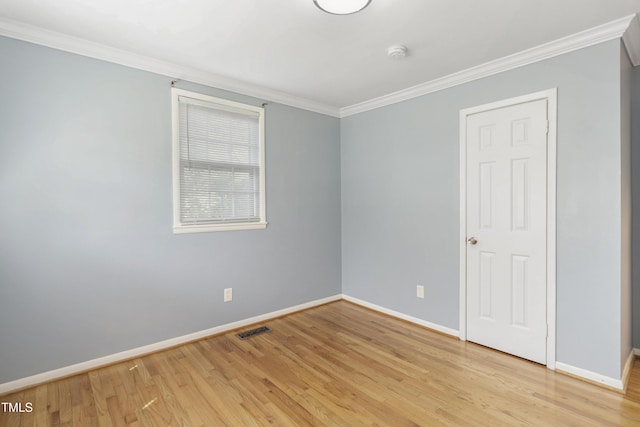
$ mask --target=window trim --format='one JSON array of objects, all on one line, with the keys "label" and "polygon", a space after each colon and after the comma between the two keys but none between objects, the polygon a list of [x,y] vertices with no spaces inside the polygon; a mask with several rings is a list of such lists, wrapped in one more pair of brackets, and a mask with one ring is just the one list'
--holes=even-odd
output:
[{"label": "window trim", "polygon": [[[265,141],[264,108],[233,101],[173,87],[171,91],[172,103],[172,169],[173,191],[173,234],[204,232],[265,229],[267,225],[266,216],[265,153]],[[253,112],[258,114],[259,138],[259,222],[243,222],[196,224],[183,224],[180,220],[181,215],[180,156],[179,109],[179,96],[187,97],[201,101]]]}]

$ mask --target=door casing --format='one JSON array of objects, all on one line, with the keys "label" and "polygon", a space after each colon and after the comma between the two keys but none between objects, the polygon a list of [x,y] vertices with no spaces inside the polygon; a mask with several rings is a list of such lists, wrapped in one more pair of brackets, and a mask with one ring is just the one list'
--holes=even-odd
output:
[{"label": "door casing", "polygon": [[548,327],[546,343],[547,367],[555,370],[556,358],[556,178],[557,136],[557,87],[546,90],[460,110],[460,247],[460,276],[459,338],[466,342],[467,315],[467,277],[466,273],[467,245],[467,232],[466,228],[467,220],[467,207],[466,203],[467,193],[466,184],[467,180],[466,153],[466,120],[469,115],[537,100],[546,99],[548,107],[547,164],[547,234],[546,238],[547,256],[546,262],[547,266],[546,286],[547,290],[547,323]]}]

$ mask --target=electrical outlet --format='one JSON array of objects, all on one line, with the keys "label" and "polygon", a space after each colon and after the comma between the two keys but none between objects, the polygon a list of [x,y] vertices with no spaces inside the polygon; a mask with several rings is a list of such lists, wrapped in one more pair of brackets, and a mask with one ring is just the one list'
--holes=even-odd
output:
[{"label": "electrical outlet", "polygon": [[225,288],[224,291],[224,302],[228,302],[232,301],[233,297],[233,293],[232,288]]},{"label": "electrical outlet", "polygon": [[424,286],[422,285],[417,285],[416,292],[416,294],[417,298],[424,299]]}]

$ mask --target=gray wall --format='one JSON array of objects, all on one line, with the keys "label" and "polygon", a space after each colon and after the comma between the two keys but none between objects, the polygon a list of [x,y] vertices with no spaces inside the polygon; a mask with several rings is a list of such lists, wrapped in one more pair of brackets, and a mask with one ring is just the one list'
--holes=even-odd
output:
[{"label": "gray wall", "polygon": [[[464,108],[551,88],[558,87],[557,214],[557,361],[613,378],[620,378],[621,342],[621,95],[620,42],[615,40],[397,104],[348,117],[341,121],[343,293],[431,322],[457,329],[459,320],[459,163],[459,111]],[[416,284],[425,285],[425,300],[415,298]]]},{"label": "gray wall", "polygon": [[[625,189],[621,182],[625,150],[623,130],[625,66],[621,61],[619,41],[613,41],[425,96],[339,120],[273,103],[267,106],[267,212],[269,224],[267,230],[172,235],[170,109],[169,78],[0,37],[0,54],[5,59],[0,70],[0,237],[0,383],[213,327],[341,292],[447,327],[458,328],[459,157],[458,124],[460,109],[557,86],[559,99],[558,160],[558,297],[557,311],[558,361],[618,379],[626,345],[624,265]],[[255,104],[260,100],[182,82],[180,87]],[[640,72],[633,70],[634,117],[639,118]],[[234,287],[234,303],[222,304],[222,288]],[[425,300],[415,298],[415,284],[425,285]],[[640,119],[634,121],[633,139],[638,140]],[[640,327],[635,327],[635,344],[640,345]],[[634,229],[634,248],[640,240],[640,232]],[[640,292],[634,292],[635,307],[640,306]],[[633,150],[634,164],[640,161],[638,150]]]},{"label": "gray wall", "polygon": [[[0,119],[0,379],[2,383],[332,295],[341,293],[339,123],[338,119],[276,104],[266,106],[267,208],[268,229],[264,230],[173,235],[172,231],[170,78],[5,38],[0,38]],[[178,86],[255,104],[263,101],[181,82]],[[222,303],[224,287],[234,287],[234,302]]]}]

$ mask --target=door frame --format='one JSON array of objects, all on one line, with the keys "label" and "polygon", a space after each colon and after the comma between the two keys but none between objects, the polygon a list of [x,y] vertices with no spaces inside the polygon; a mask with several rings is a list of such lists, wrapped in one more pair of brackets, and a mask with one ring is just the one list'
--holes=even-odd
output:
[{"label": "door frame", "polygon": [[546,247],[547,251],[546,262],[547,267],[546,286],[547,337],[546,342],[546,366],[554,371],[556,362],[556,215],[557,133],[557,87],[538,92],[460,110],[460,215],[460,251],[459,334],[460,340],[467,341],[467,280],[466,273],[467,245],[466,214],[467,210],[466,201],[467,194],[466,181],[466,146],[467,116],[478,113],[543,99],[547,99],[547,118],[548,122],[547,145],[547,224]]}]

